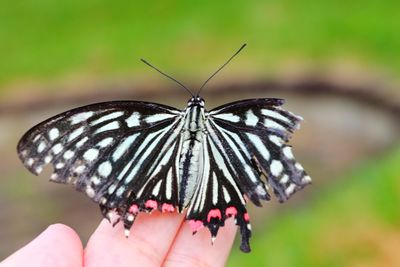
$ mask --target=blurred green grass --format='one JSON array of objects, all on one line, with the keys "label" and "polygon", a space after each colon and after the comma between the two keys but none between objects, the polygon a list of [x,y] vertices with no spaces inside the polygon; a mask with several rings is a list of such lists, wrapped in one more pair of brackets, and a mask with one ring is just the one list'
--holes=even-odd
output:
[{"label": "blurred green grass", "polygon": [[240,66],[232,66],[236,71],[263,74],[273,72],[288,61],[310,61],[318,66],[334,61],[346,59],[362,66],[376,66],[397,74],[400,72],[400,62],[396,56],[400,44],[400,19],[400,1],[388,0],[383,3],[375,0],[355,1],[276,0],[270,1],[203,1],[199,2],[177,1],[159,1],[150,4],[144,1],[133,1],[119,0],[110,2],[93,0],[81,1],[18,0],[14,1],[0,1],[0,92],[8,89],[7,85],[22,80],[42,81],[48,79],[62,79],[76,75],[98,78],[113,75],[138,74],[148,70],[135,59],[142,57],[147,57],[170,72],[197,77],[194,73],[206,75],[218,65],[243,42],[249,43],[246,57],[242,57]]},{"label": "blurred green grass", "polygon": [[[297,209],[273,218],[267,222],[265,229],[258,229],[252,240],[252,244],[255,249],[249,254],[235,252],[231,254],[228,266],[395,266],[395,262],[399,262],[400,255],[396,251],[400,246],[400,233],[398,229],[400,222],[399,204],[400,200],[400,176],[399,172],[400,152],[400,145],[394,150],[382,158],[369,160],[356,168],[349,174],[336,183],[330,183],[325,186],[318,195],[309,201],[308,205],[302,205]],[[314,186],[319,186],[314,182]]]}]

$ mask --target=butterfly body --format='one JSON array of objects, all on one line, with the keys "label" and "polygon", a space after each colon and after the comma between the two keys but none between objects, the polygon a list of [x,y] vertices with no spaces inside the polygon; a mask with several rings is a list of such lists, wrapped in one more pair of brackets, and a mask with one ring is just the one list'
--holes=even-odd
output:
[{"label": "butterfly body", "polygon": [[240,229],[242,238],[241,249],[246,252],[250,251],[249,240],[251,233],[250,220],[246,208],[247,200],[259,206],[263,200],[270,200],[272,192],[280,202],[287,200],[292,194],[311,182],[310,178],[295,160],[290,147],[287,143],[293,131],[298,128],[301,118],[281,108],[284,100],[272,98],[248,99],[226,104],[206,112],[204,106],[204,100],[197,96],[190,99],[186,108],[182,110],[159,104],[135,101],[118,101],[93,104],[63,112],[35,126],[21,138],[17,150],[24,165],[34,174],[39,174],[45,164],[52,163],[54,170],[50,180],[60,183],[69,183],[99,204],[103,215],[108,219],[111,212],[116,212],[124,225],[127,237],[137,213],[157,210],[164,212],[186,212],[186,217],[194,233],[204,227],[209,228],[213,241],[226,219],[233,217]]},{"label": "butterfly body", "polygon": [[194,98],[189,99],[188,106],[184,111],[183,114],[184,125],[182,129],[182,145],[181,154],[179,160],[179,175],[178,179],[179,183],[179,211],[186,207],[194,194],[195,188],[201,178],[202,155],[202,149],[205,132],[204,124],[205,122],[204,101],[199,98]]}]

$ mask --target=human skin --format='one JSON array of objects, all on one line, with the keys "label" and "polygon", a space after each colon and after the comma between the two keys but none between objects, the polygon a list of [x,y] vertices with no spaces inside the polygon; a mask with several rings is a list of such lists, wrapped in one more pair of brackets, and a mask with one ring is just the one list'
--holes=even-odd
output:
[{"label": "human skin", "polygon": [[231,218],[225,222],[225,227],[220,228],[216,241],[211,245],[210,232],[206,229],[202,229],[193,236],[189,224],[184,221],[184,215],[175,213],[167,214],[156,211],[151,214],[139,214],[131,230],[129,238],[125,238],[122,223],[117,224],[114,229],[108,221],[103,220],[90,238],[85,248],[76,232],[68,226],[61,224],[55,224],[51,225],[33,240],[0,263],[0,267],[19,266],[61,267],[92,266],[111,266],[115,267],[124,266],[138,266],[142,267],[165,266],[172,266],[176,267],[185,266],[224,266],[232,246],[237,228]]}]

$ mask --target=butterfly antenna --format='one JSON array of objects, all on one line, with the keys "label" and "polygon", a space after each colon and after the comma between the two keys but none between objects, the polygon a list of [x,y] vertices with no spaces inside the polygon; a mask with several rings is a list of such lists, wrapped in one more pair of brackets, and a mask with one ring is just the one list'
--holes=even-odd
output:
[{"label": "butterfly antenna", "polygon": [[144,59],[140,59],[141,61],[158,72],[164,76],[170,79],[178,84],[182,87],[194,97],[194,95],[187,87],[177,80],[169,75],[163,72],[145,60]]},{"label": "butterfly antenna", "polygon": [[241,50],[248,44],[244,43],[239,49],[219,68],[205,81],[198,91],[196,95],[199,96],[199,95],[201,91],[210,80],[220,71],[236,56],[241,52]]}]

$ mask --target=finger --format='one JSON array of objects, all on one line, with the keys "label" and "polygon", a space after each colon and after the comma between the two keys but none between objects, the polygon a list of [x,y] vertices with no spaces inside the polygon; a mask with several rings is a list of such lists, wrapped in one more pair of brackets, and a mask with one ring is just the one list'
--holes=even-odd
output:
[{"label": "finger", "polygon": [[52,267],[70,267],[82,266],[83,250],[82,244],[78,236],[74,230],[67,226],[62,224],[55,224],[50,226],[32,241],[24,247],[17,251],[2,262],[1,263],[1,267],[13,266]]},{"label": "finger", "polygon": [[211,235],[207,229],[200,229],[194,236],[188,223],[184,223],[181,228],[170,251],[165,260],[163,266],[172,266],[176,267],[185,266],[224,266],[232,246],[237,228],[232,219],[225,220],[225,226],[220,229],[216,240],[212,246],[211,241]]},{"label": "finger", "polygon": [[156,211],[151,214],[140,213],[131,229],[129,238],[125,237],[122,223],[117,224],[114,229],[108,221],[103,220],[97,229],[91,237],[85,250],[84,260],[86,266],[138,266],[142,267],[153,266],[160,266],[168,252],[172,242],[184,219],[184,215],[175,213],[167,214]]}]

